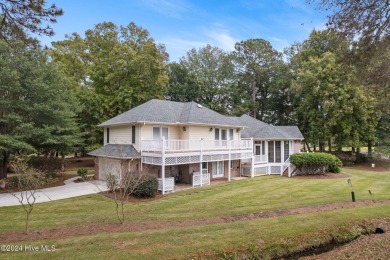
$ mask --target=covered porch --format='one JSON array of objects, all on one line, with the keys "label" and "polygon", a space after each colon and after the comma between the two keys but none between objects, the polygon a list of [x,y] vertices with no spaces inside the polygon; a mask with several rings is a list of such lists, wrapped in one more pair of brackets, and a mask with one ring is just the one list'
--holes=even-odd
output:
[{"label": "covered porch", "polygon": [[213,161],[196,163],[164,166],[164,172],[162,166],[144,164],[144,168],[148,168],[147,172],[155,173],[158,175],[159,185],[159,189],[162,193],[175,191],[179,187],[184,185],[188,187],[200,187],[209,185],[213,182],[220,180],[229,181],[233,178],[240,177],[240,160]]},{"label": "covered porch", "polygon": [[289,159],[291,154],[295,153],[300,152],[300,147],[295,140],[268,140],[254,139],[253,145],[254,145],[253,149],[254,153],[252,158],[248,159],[242,160],[241,171],[241,176],[250,177],[260,176],[267,175],[285,175],[290,177],[294,166],[291,164]]},{"label": "covered porch", "polygon": [[[241,140],[237,141],[231,140],[165,140],[164,136],[162,140],[142,140],[141,153],[142,163],[155,167],[159,167],[159,189],[163,194],[174,190],[174,185],[178,181],[182,183],[190,184],[194,187],[209,185],[209,181],[214,178],[221,178],[225,177],[230,181],[233,172],[239,169],[239,160],[253,157],[253,140]],[[230,166],[233,161],[237,161],[237,169]],[[166,174],[168,170],[170,173]]]}]

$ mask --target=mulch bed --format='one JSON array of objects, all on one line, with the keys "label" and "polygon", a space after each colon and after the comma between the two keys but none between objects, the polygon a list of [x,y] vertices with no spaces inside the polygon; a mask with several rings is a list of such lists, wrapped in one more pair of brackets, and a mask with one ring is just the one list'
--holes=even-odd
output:
[{"label": "mulch bed", "polygon": [[[139,203],[143,202],[147,202],[156,200],[160,199],[164,197],[165,196],[160,193],[158,193],[153,197],[144,197],[146,198],[141,197],[129,196],[125,196],[124,200],[128,202]],[[106,191],[108,192],[104,192],[98,193],[112,199],[116,198],[115,197],[115,194],[112,192]],[[119,190],[117,190],[116,193],[116,197],[118,201],[122,201],[123,199]]]},{"label": "mulch bed", "polygon": [[[76,174],[68,173],[58,173],[58,174],[54,182],[52,183],[45,184],[42,188],[47,188],[60,186],[64,185],[64,181],[73,177],[77,176]],[[16,192],[20,190],[17,189],[0,189],[0,193]]]},{"label": "mulch bed", "polygon": [[[64,171],[57,174],[57,176],[56,180],[52,183],[45,184],[42,188],[47,188],[60,186],[64,185],[64,181],[70,178],[78,176],[76,174],[72,173],[66,173],[66,171],[75,171],[79,169],[80,168],[84,168],[93,169],[94,165],[95,165],[94,161],[94,157],[72,157],[74,158],[70,158],[66,159],[66,165]],[[0,193],[5,193],[19,191],[16,189],[1,189],[0,187]],[[87,180],[87,181],[92,180],[93,180],[93,176]],[[79,180],[81,181],[74,181],[77,182],[81,182],[84,180]]]},{"label": "mulch bed", "polygon": [[89,156],[85,157],[77,157],[67,158],[66,161],[66,165],[65,170],[77,170],[80,168],[94,168],[95,164],[94,157],[90,157]]},{"label": "mulch bed", "polygon": [[75,183],[79,183],[91,181],[95,180],[94,177],[95,176],[87,176],[85,179],[85,180],[80,177],[74,180]]},{"label": "mulch bed", "polygon": [[372,167],[371,164],[373,163],[364,163],[351,166],[345,167],[346,168],[360,170],[372,171],[377,172],[384,172],[388,171],[382,164],[381,166],[381,162],[373,162],[375,163],[375,167]]}]

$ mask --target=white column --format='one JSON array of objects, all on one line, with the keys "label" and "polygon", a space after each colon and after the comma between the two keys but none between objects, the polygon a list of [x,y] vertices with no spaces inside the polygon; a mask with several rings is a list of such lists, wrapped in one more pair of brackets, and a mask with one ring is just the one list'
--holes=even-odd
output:
[{"label": "white column", "polygon": [[283,140],[279,141],[281,142],[281,154],[280,152],[281,160],[280,175],[283,175],[284,159],[284,142]]},{"label": "white column", "polygon": [[227,141],[228,143],[229,149],[229,153],[228,168],[228,182],[232,181],[231,180],[231,141],[229,141],[231,140]]},{"label": "white column", "polygon": [[121,188],[122,186],[122,159],[119,160],[120,165],[119,172],[119,184]]},{"label": "white column", "polygon": [[251,138],[252,155],[251,166],[251,178],[254,178],[254,152],[253,148],[254,150],[254,145],[253,138]]},{"label": "white column", "polygon": [[[142,172],[143,168],[143,155],[142,146],[143,138],[140,138],[139,141],[140,152],[141,156],[140,163],[140,172]],[[140,132],[140,128],[139,131],[137,132]]]},{"label": "white column", "polygon": [[291,141],[291,144],[290,157],[292,153],[293,155],[294,151],[294,141],[295,140]]},{"label": "white column", "polygon": [[162,168],[162,172],[161,170],[162,176],[161,176],[162,178],[162,193],[164,196],[165,192],[165,138],[163,135],[162,140],[162,164],[161,162]]},{"label": "white column", "polygon": [[203,179],[202,164],[203,160],[202,151],[202,146],[203,138],[201,138],[200,141],[200,166],[199,164],[200,168],[200,185],[202,188],[203,184]]}]

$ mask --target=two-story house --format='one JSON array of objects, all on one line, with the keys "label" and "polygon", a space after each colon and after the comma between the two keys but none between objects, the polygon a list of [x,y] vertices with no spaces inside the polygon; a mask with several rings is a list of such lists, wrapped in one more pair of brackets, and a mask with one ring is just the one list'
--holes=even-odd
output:
[{"label": "two-story house", "polygon": [[143,171],[156,175],[159,179],[159,188],[163,194],[167,191],[172,191],[176,182],[191,184],[196,187],[209,184],[211,179],[226,178],[229,182],[233,177],[244,176],[254,176],[264,174],[281,174],[286,171],[290,173],[289,155],[300,150],[300,142],[303,138],[297,127],[277,127],[266,124],[247,115],[240,117],[228,117],[193,102],[174,102],[154,99],[115,117],[99,125],[104,128],[104,146],[88,154],[96,157],[95,178],[104,180],[109,173],[115,174],[120,180],[123,173]]}]

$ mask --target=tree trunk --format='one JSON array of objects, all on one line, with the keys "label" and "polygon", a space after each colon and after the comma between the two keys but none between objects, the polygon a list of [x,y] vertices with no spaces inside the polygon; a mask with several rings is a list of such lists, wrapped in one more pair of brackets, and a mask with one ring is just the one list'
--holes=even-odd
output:
[{"label": "tree trunk", "polygon": [[328,140],[328,150],[330,154],[332,152],[332,148],[331,145],[332,147],[331,139],[330,137]]},{"label": "tree trunk", "polygon": [[0,181],[1,179],[5,179],[7,178],[8,162],[9,157],[8,153],[4,151],[3,154],[2,163],[0,173]]},{"label": "tree trunk", "polygon": [[253,74],[252,81],[252,93],[253,109],[253,116],[256,120],[257,116],[257,111],[255,103],[256,105],[256,85],[255,74]]},{"label": "tree trunk", "polygon": [[320,152],[324,152],[325,148],[324,150],[324,143],[320,142],[322,143],[319,143],[319,150]]},{"label": "tree trunk", "polygon": [[370,140],[368,143],[368,158],[372,158],[372,151],[373,153],[372,148],[372,143]]},{"label": "tree trunk", "polygon": [[64,171],[65,169],[65,156],[62,152],[61,154],[61,170]]},{"label": "tree trunk", "polygon": [[304,143],[306,146],[308,151],[311,152],[310,146],[309,145],[306,140],[305,138]]}]

